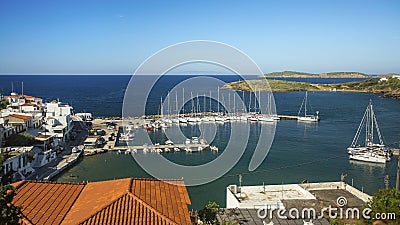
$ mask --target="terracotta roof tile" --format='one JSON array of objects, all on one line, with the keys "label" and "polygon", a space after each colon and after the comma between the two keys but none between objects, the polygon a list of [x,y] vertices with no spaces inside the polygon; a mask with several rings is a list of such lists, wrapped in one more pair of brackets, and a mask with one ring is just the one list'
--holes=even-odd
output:
[{"label": "terracotta roof tile", "polygon": [[22,218],[19,224],[172,224],[190,224],[190,219],[187,206],[190,202],[183,180],[174,180],[136,179],[128,178],[124,179],[87,183],[87,184],[55,183],[44,182],[26,181],[14,183],[13,186],[17,188],[17,195],[14,197],[13,204],[22,206]]},{"label": "terracotta roof tile", "polygon": [[13,200],[12,204],[22,207],[21,212],[25,221],[21,221],[21,224],[29,224],[26,220],[33,224],[48,224],[57,223],[54,217],[62,217],[60,221],[66,214],[84,187],[82,184],[71,184],[49,183],[33,181],[25,181],[22,183],[18,182],[13,184],[17,189],[17,193]]},{"label": "terracotta roof tile", "polygon": [[128,191],[130,186],[131,178],[125,178],[127,179],[112,180],[99,182],[95,182],[87,183],[81,195],[65,218],[62,224],[75,224],[79,221],[83,221],[86,217],[96,212],[117,199]]},{"label": "terracotta roof tile", "polygon": [[16,118],[25,120],[30,119],[33,117],[31,116],[22,115],[16,114],[12,114],[8,116],[10,116]]},{"label": "terracotta roof tile", "polygon": [[20,106],[38,106],[36,104],[32,103],[25,103]]}]

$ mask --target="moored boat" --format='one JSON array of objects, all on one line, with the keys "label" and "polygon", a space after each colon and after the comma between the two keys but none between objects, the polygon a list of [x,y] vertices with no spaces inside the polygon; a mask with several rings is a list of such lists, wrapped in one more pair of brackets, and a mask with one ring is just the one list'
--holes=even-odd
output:
[{"label": "moored boat", "polygon": [[[376,118],[373,108],[372,100],[371,99],[368,105],[360,124],[355,135],[351,144],[347,149],[349,155],[349,159],[357,160],[361,161],[379,163],[385,163],[391,160],[389,150],[385,146]],[[364,143],[359,143],[359,139],[363,130],[365,130],[365,136]],[[374,143],[375,129],[380,143]]]}]

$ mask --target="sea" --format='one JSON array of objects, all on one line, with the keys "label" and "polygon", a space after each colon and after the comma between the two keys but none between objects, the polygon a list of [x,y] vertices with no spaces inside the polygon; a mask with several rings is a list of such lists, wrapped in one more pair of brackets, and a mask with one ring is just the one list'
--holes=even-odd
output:
[{"label": "sea", "polygon": [[[312,182],[339,181],[343,173],[346,182],[367,193],[372,194],[385,186],[384,177],[389,174],[389,186],[395,187],[397,159],[393,158],[388,164],[382,165],[349,161],[346,150],[353,139],[369,101],[373,101],[376,117],[385,143],[391,147],[399,147],[400,135],[400,100],[383,98],[381,94],[333,92],[308,92],[309,109],[313,112],[319,111],[321,122],[313,124],[287,120],[277,121],[274,139],[267,157],[255,171],[249,171],[249,163],[254,151],[261,128],[258,123],[242,123],[243,129],[251,128],[247,147],[242,157],[232,169],[215,181],[203,185],[187,187],[192,204],[190,209],[200,209],[209,201],[216,201],[221,207],[225,206],[226,186],[239,183],[240,176],[242,185],[280,184],[299,183],[305,180]],[[124,95],[131,77],[114,75],[32,75],[8,76],[0,76],[0,87],[5,95],[13,90],[21,94],[23,81],[24,94],[40,97],[46,101],[57,100],[71,104],[76,112],[90,112],[96,117],[121,117]],[[96,181],[132,177],[151,177],[136,162],[132,156],[113,152],[106,153],[82,158],[76,165],[58,177],[56,181],[69,182]],[[206,151],[188,154],[182,151],[175,153],[163,153],[167,159],[187,165],[198,165],[218,158],[223,152],[225,147],[230,140],[230,123],[217,125],[219,130],[212,143],[221,149],[218,153]],[[146,105],[146,113],[157,114],[160,100],[177,84],[194,76],[178,75],[161,77],[150,94],[148,101],[154,103]],[[305,95],[305,92],[273,92],[277,114],[290,115],[297,115]],[[300,78],[295,81],[326,83],[335,83],[358,80],[342,78],[324,78],[313,80]],[[188,137],[197,136],[202,128],[196,125],[178,128]],[[166,140],[164,132],[160,130],[151,134],[152,141],[159,142]],[[212,86],[198,87],[200,94],[211,92],[215,97],[218,87]],[[212,77],[228,82],[240,80],[238,76],[219,76]],[[245,93],[245,99],[249,100],[250,95]],[[200,101],[200,108],[207,108],[207,104],[202,106]],[[211,103],[210,108],[215,109],[216,105]]]}]

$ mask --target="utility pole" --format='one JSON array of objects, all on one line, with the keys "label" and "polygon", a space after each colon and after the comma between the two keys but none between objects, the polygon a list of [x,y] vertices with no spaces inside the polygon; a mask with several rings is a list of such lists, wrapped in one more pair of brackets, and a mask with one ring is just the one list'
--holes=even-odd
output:
[{"label": "utility pole", "polygon": [[386,175],[384,178],[384,182],[387,190],[389,187],[389,175]]},{"label": "utility pole", "polygon": [[342,172],[341,177],[341,182],[344,182],[345,178],[347,175],[348,174],[343,174]]}]

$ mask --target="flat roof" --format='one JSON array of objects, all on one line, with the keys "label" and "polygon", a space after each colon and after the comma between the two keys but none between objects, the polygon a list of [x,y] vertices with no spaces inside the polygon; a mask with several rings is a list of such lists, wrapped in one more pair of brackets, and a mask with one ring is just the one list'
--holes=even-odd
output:
[{"label": "flat roof", "polygon": [[304,199],[302,200],[317,199],[311,193],[305,190],[297,184],[287,184],[283,185],[276,185],[254,186],[241,186],[241,192],[236,194],[236,198],[240,199],[240,205],[247,205],[251,206],[258,205],[264,205],[264,203],[269,203],[273,204],[282,203],[281,199]]},{"label": "flat roof", "polygon": [[258,208],[267,205],[277,208],[302,208],[309,205],[324,207],[326,203],[335,203],[339,197],[345,197],[348,202],[347,206],[360,207],[364,205],[369,200],[371,196],[358,190],[350,185],[343,182],[324,182],[320,183],[291,184],[273,185],[244,186],[240,187],[236,186],[236,193],[234,193],[235,185],[231,185],[226,188],[230,199],[226,207],[253,208]]},{"label": "flat roof", "polygon": [[99,136],[89,136],[85,139],[84,143],[92,142],[96,142]]}]

